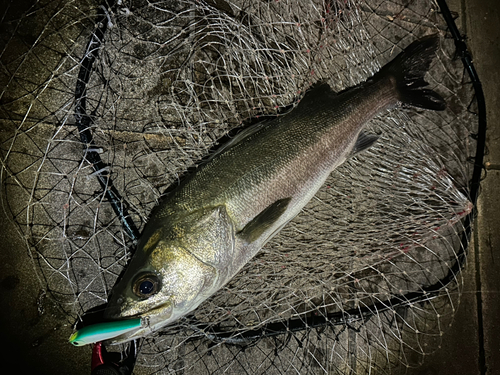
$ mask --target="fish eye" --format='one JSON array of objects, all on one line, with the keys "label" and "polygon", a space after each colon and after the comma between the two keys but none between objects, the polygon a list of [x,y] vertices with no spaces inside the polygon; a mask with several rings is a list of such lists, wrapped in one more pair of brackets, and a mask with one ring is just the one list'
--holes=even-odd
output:
[{"label": "fish eye", "polygon": [[134,294],[141,298],[147,298],[157,293],[160,288],[160,284],[159,279],[156,275],[151,273],[141,274],[136,280],[133,285],[133,290]]}]

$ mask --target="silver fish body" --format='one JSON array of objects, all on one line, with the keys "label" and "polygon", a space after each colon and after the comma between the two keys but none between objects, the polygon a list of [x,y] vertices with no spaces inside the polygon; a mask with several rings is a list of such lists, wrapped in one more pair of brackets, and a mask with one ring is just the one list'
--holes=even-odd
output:
[{"label": "silver fish body", "polygon": [[433,91],[423,88],[427,83],[422,79],[434,55],[438,40],[436,36],[429,36],[415,42],[367,82],[338,94],[333,93],[327,84],[319,85],[308,92],[295,109],[285,115],[254,125],[238,135],[164,198],[154,211],[146,226],[127,270],[112,292],[105,315],[109,319],[140,317],[148,321],[144,328],[113,340],[119,342],[145,335],[175,321],[195,309],[201,303],[220,289],[285,225],[298,214],[324,183],[330,173],[352,155],[369,147],[376,141],[377,136],[363,133],[364,124],[382,111],[405,104],[441,111],[445,106],[443,99]]}]

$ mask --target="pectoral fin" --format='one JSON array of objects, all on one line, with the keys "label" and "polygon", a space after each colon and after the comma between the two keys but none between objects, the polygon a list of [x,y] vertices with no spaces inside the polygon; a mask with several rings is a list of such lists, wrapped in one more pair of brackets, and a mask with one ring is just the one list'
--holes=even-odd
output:
[{"label": "pectoral fin", "polygon": [[269,228],[283,215],[287,208],[291,200],[291,197],[278,200],[269,206],[261,212],[242,229],[237,235],[242,238],[246,241],[250,243],[256,240]]},{"label": "pectoral fin", "polygon": [[365,133],[361,132],[358,137],[354,146],[350,154],[350,156],[352,156],[367,149],[373,145],[378,139],[379,137],[378,135],[370,134]]}]

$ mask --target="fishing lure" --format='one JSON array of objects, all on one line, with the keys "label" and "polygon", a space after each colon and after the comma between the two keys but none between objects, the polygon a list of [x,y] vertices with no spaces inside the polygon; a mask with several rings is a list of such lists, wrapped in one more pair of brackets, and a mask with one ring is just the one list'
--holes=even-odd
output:
[{"label": "fishing lure", "polygon": [[75,332],[70,336],[69,341],[72,344],[76,346],[81,346],[102,341],[113,338],[138,329],[142,327],[142,318],[137,318],[135,319],[131,319],[100,323],[91,325],[83,328]]}]

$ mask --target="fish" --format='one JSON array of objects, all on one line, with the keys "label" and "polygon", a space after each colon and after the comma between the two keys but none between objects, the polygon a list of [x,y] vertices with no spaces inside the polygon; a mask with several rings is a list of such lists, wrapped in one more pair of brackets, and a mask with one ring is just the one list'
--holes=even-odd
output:
[{"label": "fish", "polygon": [[320,83],[311,88],[289,113],[256,123],[239,133],[165,196],[153,210],[137,244],[137,248],[121,278],[112,289],[104,314],[106,320],[141,318],[141,327],[108,340],[108,344],[123,342],[150,334],[192,312],[203,302],[226,285],[251,258],[293,218],[297,215],[323,185],[330,173],[352,156],[370,148],[380,136],[363,131],[366,123],[379,113],[396,108],[412,107],[438,111],[446,109],[445,99],[428,87],[424,77],[430,66],[439,43],[438,35],[430,35],[417,40],[365,82],[336,94],[327,83]]}]

